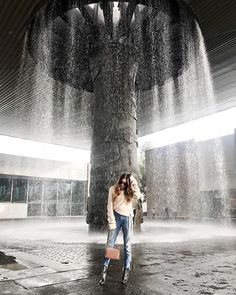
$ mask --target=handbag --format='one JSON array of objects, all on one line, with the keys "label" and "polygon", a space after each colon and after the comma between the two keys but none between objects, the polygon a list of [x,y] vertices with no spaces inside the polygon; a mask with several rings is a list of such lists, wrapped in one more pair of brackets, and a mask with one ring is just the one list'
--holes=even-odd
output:
[{"label": "handbag", "polygon": [[105,252],[105,257],[108,258],[116,260],[119,260],[120,258],[120,250],[117,245],[113,247],[106,247]]}]

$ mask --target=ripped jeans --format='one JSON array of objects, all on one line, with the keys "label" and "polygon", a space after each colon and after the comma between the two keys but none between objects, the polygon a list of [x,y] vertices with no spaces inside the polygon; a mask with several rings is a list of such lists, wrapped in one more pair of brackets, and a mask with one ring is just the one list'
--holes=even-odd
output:
[{"label": "ripped jeans", "polygon": [[[117,237],[120,231],[121,228],[123,233],[124,247],[124,268],[129,268],[130,270],[131,260],[131,242],[132,222],[132,218],[131,216],[127,216],[121,215],[115,211],[114,210],[114,214],[116,222],[116,229],[112,230],[109,231],[107,241],[107,246],[110,247],[114,247],[116,240]],[[108,267],[110,260],[110,259],[105,257],[103,262],[103,266],[104,265]]]}]

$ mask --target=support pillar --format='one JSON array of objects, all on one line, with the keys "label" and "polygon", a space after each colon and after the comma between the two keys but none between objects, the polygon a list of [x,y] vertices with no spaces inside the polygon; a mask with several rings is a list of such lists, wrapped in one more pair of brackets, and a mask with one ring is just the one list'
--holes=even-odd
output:
[{"label": "support pillar", "polygon": [[88,202],[88,206],[87,221],[90,226],[90,230],[105,230],[107,223],[106,209],[109,187],[115,183],[121,174],[131,172],[138,173],[137,154],[136,120],[136,109],[135,80],[137,69],[137,65],[134,52],[129,47],[119,43],[113,43],[101,50],[95,56],[91,57],[91,70],[93,78],[95,101],[93,113],[93,129],[91,159],[90,186],[90,196]]}]

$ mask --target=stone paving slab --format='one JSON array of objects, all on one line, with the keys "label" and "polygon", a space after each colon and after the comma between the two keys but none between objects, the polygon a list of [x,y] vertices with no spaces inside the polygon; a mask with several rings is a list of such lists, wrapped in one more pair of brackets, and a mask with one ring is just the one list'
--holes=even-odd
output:
[{"label": "stone paving slab", "polygon": [[26,290],[24,287],[20,286],[13,281],[8,281],[4,282],[0,282],[0,295],[33,295],[35,294],[33,290]]},{"label": "stone paving slab", "polygon": [[10,255],[17,257],[17,262],[27,266],[28,267],[32,269],[33,268],[41,266],[41,267],[45,266],[50,268],[56,271],[68,271],[77,269],[81,269],[81,265],[77,263],[69,264],[63,264],[62,262],[47,258],[41,256],[39,251],[37,256],[37,254],[36,250],[34,253],[26,251],[24,248],[20,250],[22,251],[11,249],[6,249],[8,250],[1,249],[0,251],[4,252],[5,254]]},{"label": "stone paving slab", "polygon": [[97,291],[100,287],[99,283],[98,285],[99,277],[97,276],[68,282],[51,285],[48,285],[43,287],[33,288],[35,295],[43,295],[47,294],[48,295],[50,294],[65,295],[72,293],[79,294],[84,294],[80,292],[84,292],[88,289],[92,289],[91,288],[97,292]]},{"label": "stone paving slab", "polygon": [[56,271],[50,268],[46,267],[35,267],[37,268],[32,268],[18,271],[6,270],[1,276],[1,269],[0,272],[0,281],[10,280],[14,280],[39,276],[47,274],[56,273]]},{"label": "stone paving slab", "polygon": [[53,274],[42,275],[29,278],[22,279],[16,280],[16,282],[26,288],[34,288],[49,285],[76,280],[82,279],[86,279],[88,277],[88,273],[86,271],[80,270],[74,270],[76,271],[57,272]]}]

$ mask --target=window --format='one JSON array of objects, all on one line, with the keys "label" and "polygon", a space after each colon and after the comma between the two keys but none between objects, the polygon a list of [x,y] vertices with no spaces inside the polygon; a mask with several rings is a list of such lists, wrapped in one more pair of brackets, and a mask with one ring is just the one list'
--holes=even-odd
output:
[{"label": "window", "polygon": [[53,201],[55,201],[56,203],[57,195],[57,181],[46,181],[45,179],[44,184],[44,202]]},{"label": "window", "polygon": [[10,202],[11,200],[11,193],[12,179],[10,178],[0,178],[0,202]]},{"label": "window", "polygon": [[69,203],[71,199],[71,182],[59,182],[58,187],[58,203]]},{"label": "window", "polygon": [[42,199],[42,181],[38,180],[31,180],[30,178],[29,182],[28,195],[28,202],[31,203],[41,203]]},{"label": "window", "polygon": [[64,182],[62,181],[58,183],[58,201],[57,212],[57,216],[69,216],[70,214],[71,191],[71,183],[70,181],[66,181]]},{"label": "window", "polygon": [[84,182],[73,182],[72,185],[72,203],[83,203],[85,202],[84,189]]},{"label": "window", "polygon": [[28,197],[28,216],[39,216],[41,215],[42,207],[42,190],[43,184],[42,180],[30,179],[29,178]]},{"label": "window", "polygon": [[56,216],[57,208],[57,207],[56,203],[46,203],[44,204],[43,205],[43,211],[42,215],[45,216]]},{"label": "window", "polygon": [[60,203],[59,203],[57,207],[57,216],[70,216],[70,204]]},{"label": "window", "polygon": [[78,181],[76,182],[72,182],[72,195],[71,214],[73,216],[84,215],[85,213],[85,202],[87,194],[87,182],[85,181]]},{"label": "window", "polygon": [[29,203],[28,206],[28,211],[27,215],[30,216],[40,216],[41,214],[41,204],[31,203]]},{"label": "window", "polygon": [[51,180],[45,180],[44,182],[44,186],[43,205],[43,213],[41,213],[45,216],[56,216],[57,208],[57,181]]},{"label": "window", "polygon": [[71,215],[74,216],[84,215],[85,214],[84,209],[84,205],[82,204],[72,204],[72,206]]},{"label": "window", "polygon": [[27,196],[27,180],[25,179],[13,179],[13,202],[26,202]]}]

